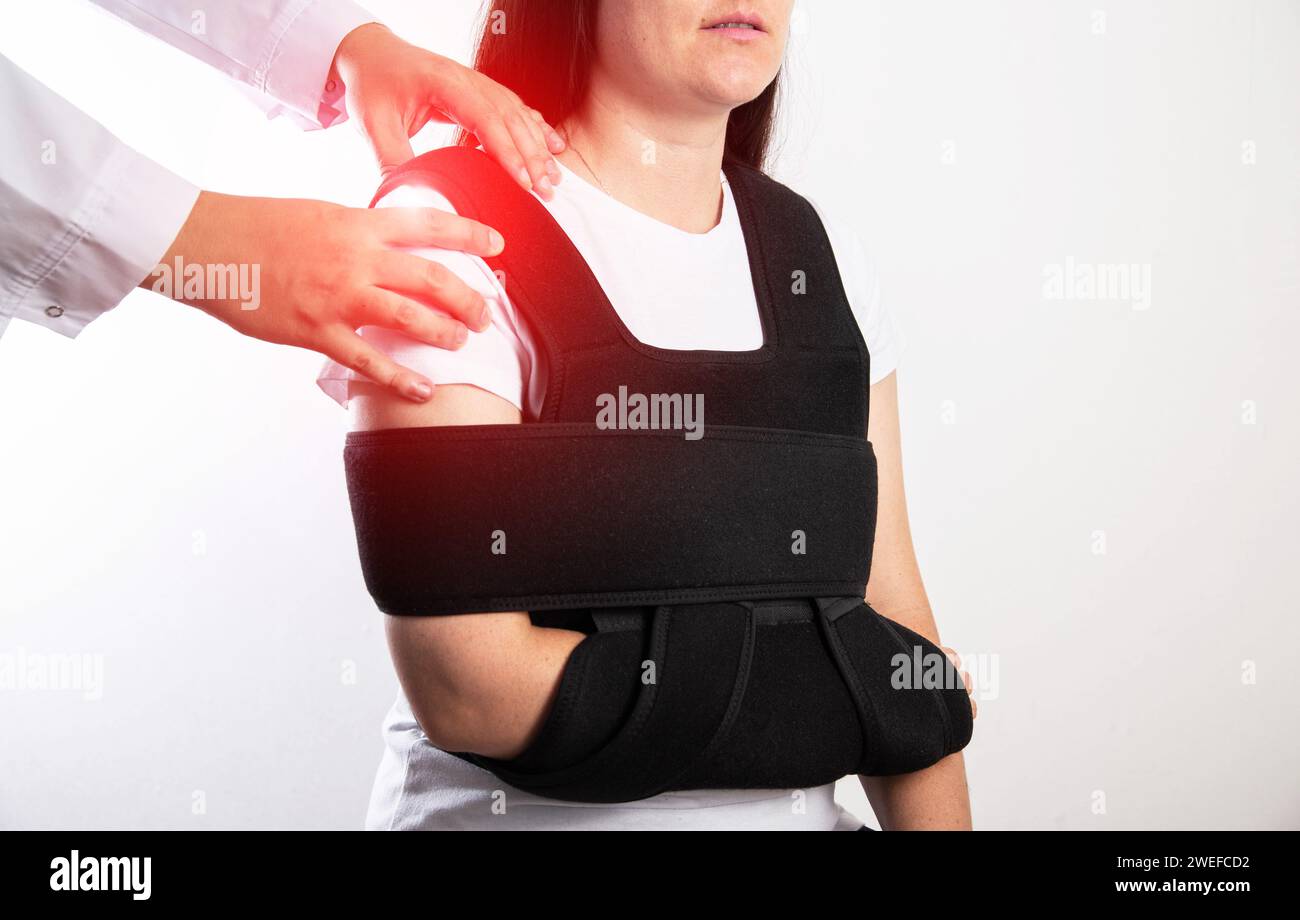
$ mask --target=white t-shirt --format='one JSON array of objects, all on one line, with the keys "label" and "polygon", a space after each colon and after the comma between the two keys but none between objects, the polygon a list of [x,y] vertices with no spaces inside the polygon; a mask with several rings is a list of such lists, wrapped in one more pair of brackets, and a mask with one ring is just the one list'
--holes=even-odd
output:
[{"label": "white t-shirt", "polygon": [[[712,790],[669,793],[621,805],[586,805],[543,798],[506,786],[492,774],[440,750],[427,741],[401,692],[384,724],[386,750],[374,783],[366,824],[370,829],[722,829],[855,829],[862,823],[835,804],[833,783],[811,790]],[[543,203],[586,260],[627,329],[641,342],[660,348],[745,351],[761,347],[763,334],[742,231],[732,193],[723,176],[724,203],[719,224],[703,235],[685,232],[632,209],[561,166],[563,174],[553,201]],[[543,355],[491,269],[481,258],[438,249],[411,250],[446,266],[487,298],[493,317],[490,329],[469,335],[468,343],[456,352],[438,349],[378,327],[365,327],[360,334],[396,360],[439,384],[473,384],[521,408],[538,409],[544,397]],[[903,346],[900,334],[882,303],[876,275],[857,236],[823,217],[850,304],[871,354],[871,384],[893,373]],[[427,188],[405,187],[390,193],[379,205],[453,208],[443,196]],[[345,406],[354,374],[330,361],[317,379],[323,390]]]}]

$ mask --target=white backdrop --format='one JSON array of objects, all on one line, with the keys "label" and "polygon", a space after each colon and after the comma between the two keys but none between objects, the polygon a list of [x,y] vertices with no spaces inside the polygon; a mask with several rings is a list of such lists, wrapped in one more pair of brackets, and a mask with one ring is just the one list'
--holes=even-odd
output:
[{"label": "white backdrop", "polygon": [[[899,372],[910,507],[922,565],[945,642],[975,656],[984,695],[967,764],[979,828],[1300,828],[1300,684],[1291,655],[1300,644],[1300,590],[1296,587],[1300,378],[1300,4],[1292,0],[875,0],[801,0],[789,66],[788,133],[776,174],[854,224],[872,248],[908,343]],[[90,656],[81,689],[0,688],[0,828],[357,828],[381,748],[378,724],[395,691],[379,619],[360,580],[342,476],[344,413],[315,388],[316,357],[245,340],[206,317],[140,291],[73,341],[16,321],[0,341],[0,663],[37,655]],[[80,1],[49,0],[0,12],[0,51],[155,158],[199,184],[223,192],[316,197],[363,205],[377,181],[365,146],[349,126],[309,135],[264,118],[216,74]],[[464,60],[477,2],[369,2],[369,8],[407,38]],[[1053,289],[1057,275],[1115,267],[1137,290]],[[856,782],[842,783],[842,801],[865,818],[870,812]]]}]

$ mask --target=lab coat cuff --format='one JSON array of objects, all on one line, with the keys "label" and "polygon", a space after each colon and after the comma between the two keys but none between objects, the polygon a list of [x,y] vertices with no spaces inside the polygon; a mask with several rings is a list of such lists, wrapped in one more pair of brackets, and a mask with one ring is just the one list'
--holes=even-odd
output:
[{"label": "lab coat cuff", "polygon": [[[377,21],[376,17],[349,0],[312,0],[287,25],[275,48],[267,69],[263,89],[290,110],[299,124],[309,128],[325,128],[346,117],[341,80],[328,87],[329,74],[337,48],[344,37],[359,26]],[[268,111],[271,116],[283,113],[283,107]]]},{"label": "lab coat cuff", "polygon": [[171,245],[192,210],[200,189],[130,148],[121,145],[109,157],[68,222],[69,231],[60,242],[64,249],[48,253],[52,266],[17,304],[12,314],[74,338],[91,321],[118,304],[150,274]]}]

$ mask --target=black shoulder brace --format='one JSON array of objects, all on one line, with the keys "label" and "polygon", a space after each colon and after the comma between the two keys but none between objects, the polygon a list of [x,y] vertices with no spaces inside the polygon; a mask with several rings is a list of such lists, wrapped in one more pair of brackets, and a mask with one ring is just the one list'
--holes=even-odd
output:
[{"label": "black shoulder brace", "polygon": [[405,182],[438,188],[460,213],[493,225],[507,237],[505,253],[488,261],[545,351],[546,400],[523,424],[362,431],[349,436],[344,459],[363,572],[379,608],[392,615],[443,615],[524,609],[539,623],[583,624],[589,633],[566,664],[560,695],[536,744],[510,763],[461,754],[521,788],[582,801],[625,801],[679,788],[795,788],[828,782],[848,773],[889,774],[921,768],[967,744],[971,710],[959,676],[934,644],[877,614],[863,603],[876,521],[876,465],[866,432],[869,357],[847,302],[827,236],[808,202],[758,172],[732,166],[727,173],[744,231],[764,333],[764,347],[752,352],[669,351],[641,344],[626,330],[584,260],[545,208],[480,152],[453,147],[420,156],[394,174],[376,197]]}]

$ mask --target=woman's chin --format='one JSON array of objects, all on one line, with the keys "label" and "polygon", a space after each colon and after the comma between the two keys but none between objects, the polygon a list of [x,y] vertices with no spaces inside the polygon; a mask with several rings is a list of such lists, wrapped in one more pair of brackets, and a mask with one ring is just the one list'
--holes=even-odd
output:
[{"label": "woman's chin", "polygon": [[714,71],[696,83],[693,94],[702,101],[712,106],[728,109],[733,109],[755,100],[767,87],[776,76],[752,67],[733,67]]}]

